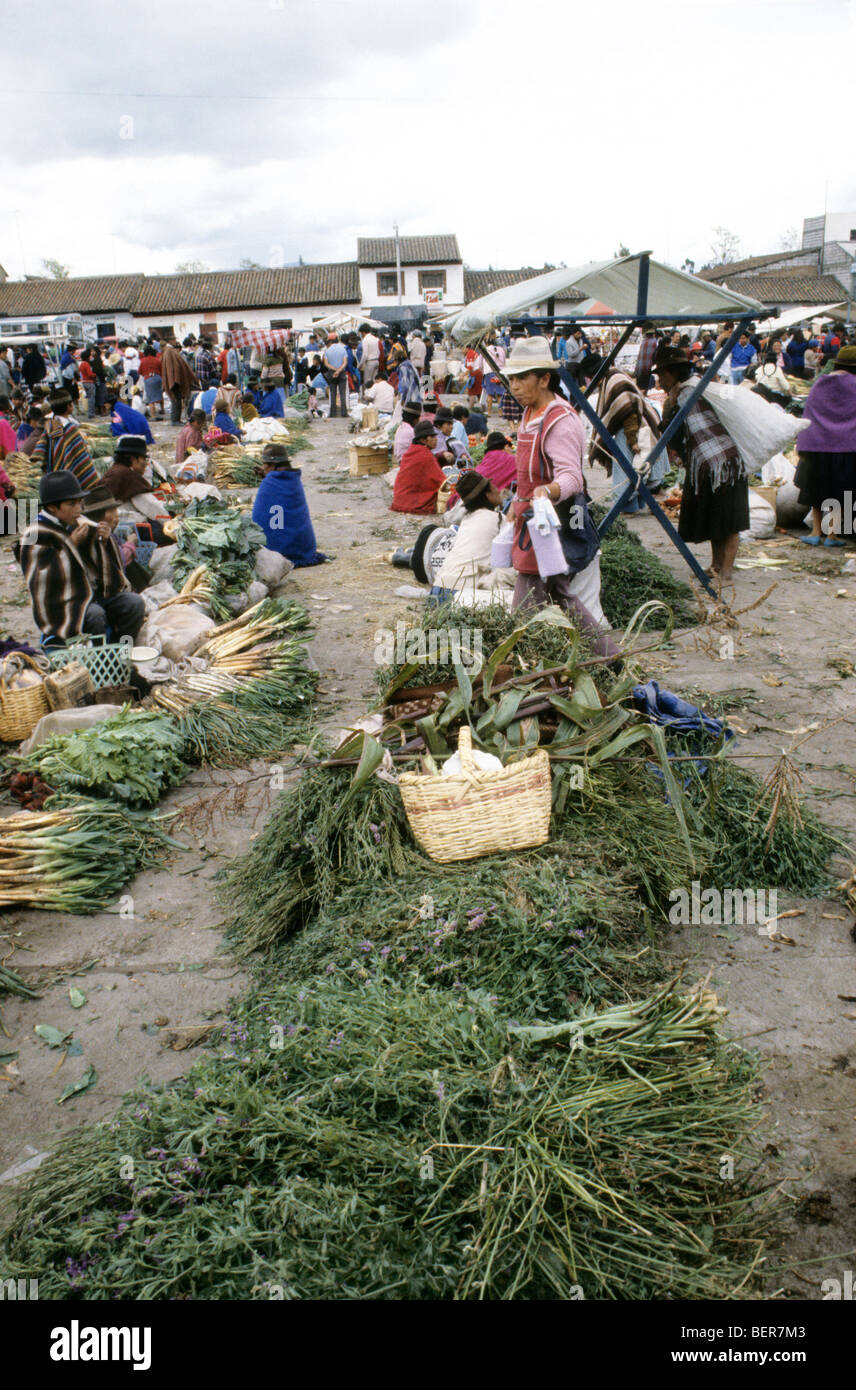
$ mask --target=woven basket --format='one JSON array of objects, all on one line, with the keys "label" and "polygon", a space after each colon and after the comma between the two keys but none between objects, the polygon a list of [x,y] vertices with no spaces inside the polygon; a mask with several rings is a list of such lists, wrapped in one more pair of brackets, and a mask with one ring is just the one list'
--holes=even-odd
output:
[{"label": "woven basket", "polygon": [[454,487],[448,480],[445,484],[441,485],[438,491],[435,507],[435,511],[437,515],[443,515],[449,506],[449,500]]},{"label": "woven basket", "polygon": [[551,781],[548,755],[543,749],[499,770],[479,771],[472,758],[472,737],[468,725],[458,733],[462,772],[451,776],[402,773],[399,785],[407,817],[415,839],[433,860],[443,863],[472,859],[498,852],[526,848],[545,843],[549,836],[551,801]]},{"label": "woven basket", "polygon": [[83,704],[86,698],[94,693],[95,687],[88,669],[80,662],[72,661],[60,669],[45,677],[44,686],[51,710],[74,708]]},{"label": "woven basket", "polygon": [[18,670],[27,664],[42,675],[46,666],[43,659],[35,659],[24,653],[11,653],[5,659],[0,670],[0,741],[12,743],[28,738],[41,717],[51,711],[43,680],[39,684],[20,689],[10,689],[8,684]]}]

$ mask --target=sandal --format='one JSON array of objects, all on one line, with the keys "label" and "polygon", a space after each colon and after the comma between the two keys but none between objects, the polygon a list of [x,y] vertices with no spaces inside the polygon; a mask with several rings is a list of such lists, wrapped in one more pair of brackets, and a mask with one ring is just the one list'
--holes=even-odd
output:
[{"label": "sandal", "polygon": [[821,541],[821,537],[817,536],[811,536],[807,537],[799,537],[801,543],[816,547],[820,545]]},{"label": "sandal", "polygon": [[825,538],[823,543],[825,548],[840,548],[844,547],[845,543],[844,541],[833,536],[829,536]]}]

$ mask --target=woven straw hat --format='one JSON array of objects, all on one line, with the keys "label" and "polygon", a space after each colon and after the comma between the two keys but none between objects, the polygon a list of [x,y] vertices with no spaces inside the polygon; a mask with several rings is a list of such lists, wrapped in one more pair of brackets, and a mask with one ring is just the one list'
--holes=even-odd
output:
[{"label": "woven straw hat", "polygon": [[558,363],[552,355],[548,341],[542,336],[516,339],[502,371],[506,376],[522,374],[533,371],[558,371]]}]

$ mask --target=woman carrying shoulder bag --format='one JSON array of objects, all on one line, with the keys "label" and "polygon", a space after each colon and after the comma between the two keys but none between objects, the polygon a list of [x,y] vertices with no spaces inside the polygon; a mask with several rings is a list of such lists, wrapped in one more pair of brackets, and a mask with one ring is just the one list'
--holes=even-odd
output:
[{"label": "woman carrying shoulder bag", "polygon": [[[575,617],[596,654],[611,657],[617,655],[618,648],[602,631],[599,617],[577,595],[591,588],[594,605],[599,610],[599,555],[584,497],[583,457],[586,436],[576,413],[561,394],[559,377],[546,338],[534,337],[517,340],[504,366],[514,400],[524,409],[517,439],[517,492],[513,507],[515,522],[512,562],[518,575],[511,608],[534,608],[553,602]],[[541,578],[528,533],[526,515],[535,497],[547,497],[558,508],[562,526],[562,546],[574,572]]]}]

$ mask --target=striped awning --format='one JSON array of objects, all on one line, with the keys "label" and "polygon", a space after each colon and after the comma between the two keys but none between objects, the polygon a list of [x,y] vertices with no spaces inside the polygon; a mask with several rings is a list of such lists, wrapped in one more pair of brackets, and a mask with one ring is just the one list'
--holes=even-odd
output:
[{"label": "striped awning", "polygon": [[269,350],[274,347],[286,345],[291,339],[292,331],[288,329],[238,329],[229,331],[233,345],[237,347],[249,346]]}]

